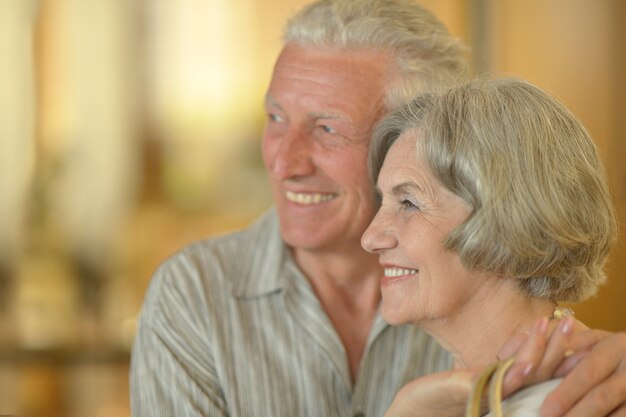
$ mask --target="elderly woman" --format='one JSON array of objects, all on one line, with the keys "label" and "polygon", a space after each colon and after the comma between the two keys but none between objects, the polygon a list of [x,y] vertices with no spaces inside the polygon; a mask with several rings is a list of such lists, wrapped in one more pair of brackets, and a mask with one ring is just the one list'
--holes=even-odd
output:
[{"label": "elderly woman", "polygon": [[[485,367],[495,361],[504,343],[517,333],[545,334],[558,301],[580,301],[593,295],[605,278],[602,268],[616,232],[616,222],[603,170],[596,147],[584,128],[567,109],[540,89],[519,79],[475,80],[447,91],[418,98],[387,117],[378,127],[373,139],[370,158],[371,173],[382,199],[379,211],[362,238],[364,249],[378,254],[385,271],[382,281],[382,314],[391,324],[412,323],[426,330],[453,354],[456,369]],[[515,395],[522,399],[529,390],[540,398],[523,404],[523,408],[537,408],[558,380],[536,385]],[[585,326],[571,317],[558,324],[557,331],[565,335],[583,331]]]}]

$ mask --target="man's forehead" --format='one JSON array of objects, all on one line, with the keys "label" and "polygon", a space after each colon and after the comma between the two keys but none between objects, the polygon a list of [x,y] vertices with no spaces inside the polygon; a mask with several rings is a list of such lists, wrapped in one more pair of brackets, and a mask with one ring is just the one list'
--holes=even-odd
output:
[{"label": "man's forehead", "polygon": [[281,75],[285,71],[300,73],[304,77],[312,76],[321,77],[326,76],[355,81],[368,79],[370,83],[372,78],[383,78],[389,69],[388,54],[382,50],[370,48],[353,49],[343,48],[304,46],[294,43],[290,43],[285,46],[281,52],[274,69],[274,75]]}]

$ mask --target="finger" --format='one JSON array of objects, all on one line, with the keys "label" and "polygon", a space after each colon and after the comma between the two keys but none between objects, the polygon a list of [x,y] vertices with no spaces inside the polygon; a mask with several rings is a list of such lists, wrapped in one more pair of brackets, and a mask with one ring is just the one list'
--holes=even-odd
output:
[{"label": "finger", "polygon": [[526,340],[520,347],[516,355],[515,361],[507,373],[504,380],[503,387],[503,396],[506,397],[520,388],[525,386],[531,375],[541,361],[547,344],[548,320],[544,318],[533,324]]},{"label": "finger", "polygon": [[575,351],[588,350],[592,349],[594,345],[601,341],[611,337],[612,333],[600,330],[594,330],[589,330],[577,333],[571,338],[571,342],[570,347]]},{"label": "finger", "polygon": [[520,348],[516,356],[516,363],[521,363],[532,364],[534,368],[539,364],[544,354],[547,344],[548,322],[548,318],[542,318],[535,323],[531,328],[529,335],[525,343]]},{"label": "finger", "polygon": [[597,343],[613,335],[613,333],[599,330],[587,330],[587,331],[576,333],[570,339],[570,350],[574,352],[573,354],[567,356],[558,367],[555,371],[553,377],[557,378],[561,378],[568,374],[592,349]]},{"label": "finger", "polygon": [[580,351],[566,357],[559,365],[555,371],[553,375],[554,378],[563,378],[577,366],[580,362],[590,351]]},{"label": "finger", "polygon": [[504,379],[502,387],[502,394],[504,399],[521,388],[525,386],[528,379],[534,368],[533,364],[525,363],[514,363],[507,372]]},{"label": "finger", "polygon": [[615,410],[608,416],[611,417],[626,417],[626,403],[622,403],[620,407],[616,410]]},{"label": "finger", "polygon": [[626,392],[626,387],[620,377],[616,375],[609,378],[600,386],[593,389],[582,399],[573,406],[567,413],[563,414],[566,404],[554,405],[549,405],[545,402],[540,412],[542,417],[560,416],[567,417],[600,417],[618,415],[624,415],[626,411],[624,408],[623,399]]},{"label": "finger", "polygon": [[[545,381],[552,378],[556,370],[562,362],[568,350],[574,326],[574,319],[570,316],[559,322],[549,338],[543,355],[540,360],[539,364],[535,365],[531,363],[519,362],[513,365],[507,374],[504,381],[503,391],[505,396],[524,386]],[[539,353],[540,346],[536,338],[533,349],[537,349],[533,353]],[[527,356],[518,360],[522,361],[528,358]],[[573,362],[568,364],[573,367]]]},{"label": "finger", "polygon": [[[592,351],[582,358],[577,366],[568,374],[560,385],[551,393],[547,397],[542,407],[546,407],[544,416],[561,416],[565,411],[576,408],[579,412],[586,411],[594,407],[598,407],[606,412],[602,416],[608,414],[612,408],[607,409],[602,403],[611,404],[615,407],[626,399],[626,365],[623,360],[625,336],[617,334],[606,338],[595,345]],[[571,414],[575,415],[586,415],[591,416],[596,414]]]},{"label": "finger", "polygon": [[574,325],[574,321],[573,317],[567,317],[559,322],[549,338],[547,347],[540,363],[527,383],[536,383],[545,381],[551,379],[555,371],[568,352],[570,341],[573,331]]}]

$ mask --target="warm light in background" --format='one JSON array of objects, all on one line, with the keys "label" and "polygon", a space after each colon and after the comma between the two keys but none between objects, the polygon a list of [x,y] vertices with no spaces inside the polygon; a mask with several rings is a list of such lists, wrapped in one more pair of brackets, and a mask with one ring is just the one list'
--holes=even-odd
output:
[{"label": "warm light in background", "polygon": [[50,188],[44,201],[52,222],[58,224],[60,237],[66,242],[68,252],[96,268],[105,268],[113,250],[112,245],[131,210],[136,204],[136,190],[140,168],[137,111],[137,77],[134,59],[136,45],[132,3],[125,0],[51,0],[41,3],[38,43],[39,53],[40,96],[38,139],[41,149],[39,172],[42,186]]},{"label": "warm light in background", "polygon": [[5,0],[0,2],[0,295],[1,305],[6,302],[1,295],[4,290],[4,276],[13,266],[14,259],[18,256],[23,244],[26,201],[33,174],[35,159],[35,78],[33,62],[34,46],[31,29],[36,18],[36,0]]},{"label": "warm light in background", "polygon": [[[256,47],[255,36],[258,32],[257,8],[260,4],[256,0],[228,1],[182,0],[166,2],[152,2],[147,5],[150,18],[146,30],[148,45],[146,75],[150,123],[155,126],[164,150],[164,185],[168,195],[181,205],[190,209],[202,209],[209,205],[227,206],[227,201],[220,201],[226,187],[236,186],[246,188],[249,184],[238,185],[237,175],[248,169],[238,157],[245,147],[258,140],[259,130],[258,121],[264,84],[258,78],[259,58],[260,54]],[[258,172],[244,179],[253,181]]]},{"label": "warm light in background", "polygon": [[[129,416],[127,379],[129,354],[136,318],[148,279],[158,263],[191,240],[243,225],[271,204],[258,147],[263,122],[262,99],[271,68],[261,68],[273,60],[279,48],[280,25],[264,33],[257,0],[172,0],[157,2],[117,0],[4,0],[0,2],[0,192],[0,372],[0,414],[39,416]],[[290,7],[273,16],[285,20]]]}]

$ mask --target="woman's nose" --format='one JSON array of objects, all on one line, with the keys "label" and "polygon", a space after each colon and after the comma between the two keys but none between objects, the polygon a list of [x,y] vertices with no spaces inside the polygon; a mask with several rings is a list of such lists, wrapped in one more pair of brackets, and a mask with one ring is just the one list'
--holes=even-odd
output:
[{"label": "woman's nose", "polygon": [[385,216],[382,207],[377,213],[372,221],[362,236],[361,241],[362,248],[371,253],[382,253],[397,246],[397,240],[389,221]]}]

